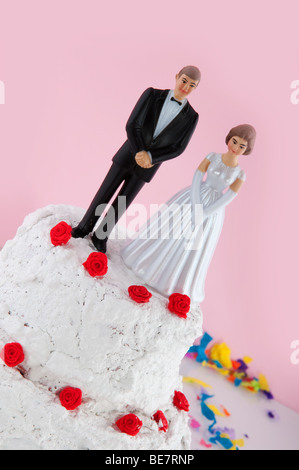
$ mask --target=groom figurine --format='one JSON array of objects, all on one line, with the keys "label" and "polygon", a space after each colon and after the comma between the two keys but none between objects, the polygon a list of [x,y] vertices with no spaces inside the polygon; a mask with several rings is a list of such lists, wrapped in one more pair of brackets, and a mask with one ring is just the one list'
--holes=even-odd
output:
[{"label": "groom figurine", "polygon": [[[188,102],[187,97],[198,85],[201,77],[199,69],[193,66],[186,66],[176,76],[175,90],[162,90],[149,88],[143,93],[132,112],[126,126],[126,130],[128,138],[113,158],[112,166],[79,225],[72,230],[72,237],[81,239],[91,233],[107,205],[122,183],[122,186],[106,215],[97,229],[92,236],[92,242],[98,251],[105,253],[108,238],[114,226],[135,198],[145,183],[149,183],[163,161],[172,159],[180,155],[187,147],[198,121],[198,115]],[[118,204],[120,195],[126,204]]]}]

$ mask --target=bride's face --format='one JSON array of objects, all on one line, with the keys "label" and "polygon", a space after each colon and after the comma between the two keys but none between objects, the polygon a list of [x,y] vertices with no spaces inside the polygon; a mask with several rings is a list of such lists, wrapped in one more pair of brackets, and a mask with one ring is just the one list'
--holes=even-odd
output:
[{"label": "bride's face", "polygon": [[246,150],[248,145],[247,141],[237,136],[234,136],[229,140],[228,145],[228,150],[234,155],[238,156],[244,154],[244,153]]}]

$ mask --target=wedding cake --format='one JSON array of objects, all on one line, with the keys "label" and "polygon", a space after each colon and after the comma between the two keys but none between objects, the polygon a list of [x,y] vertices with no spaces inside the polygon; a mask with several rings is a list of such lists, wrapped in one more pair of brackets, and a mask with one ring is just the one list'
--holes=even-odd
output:
[{"label": "wedding cake", "polygon": [[170,300],[143,285],[140,281],[123,263],[120,251],[126,241],[124,236],[109,240],[107,255],[95,256],[94,265],[92,259],[95,249],[89,238],[79,239],[67,238],[59,243],[59,226],[68,235],[68,228],[77,224],[85,213],[83,209],[61,205],[50,205],[27,216],[13,240],[7,241],[0,255],[0,449],[72,450],[159,449],[187,450],[190,445],[190,432],[188,424],[188,403],[182,392],[182,382],[179,372],[180,362],[189,348],[202,332],[202,315],[198,306],[183,313],[170,307]]}]

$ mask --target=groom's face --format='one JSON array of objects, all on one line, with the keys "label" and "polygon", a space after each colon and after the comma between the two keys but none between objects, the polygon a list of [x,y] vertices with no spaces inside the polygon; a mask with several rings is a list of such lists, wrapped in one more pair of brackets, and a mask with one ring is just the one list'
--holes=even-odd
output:
[{"label": "groom's face", "polygon": [[182,74],[180,77],[177,73],[176,78],[176,85],[174,91],[174,97],[179,100],[182,100],[186,98],[197,86],[199,82],[199,81],[194,80],[187,76],[188,75]]}]

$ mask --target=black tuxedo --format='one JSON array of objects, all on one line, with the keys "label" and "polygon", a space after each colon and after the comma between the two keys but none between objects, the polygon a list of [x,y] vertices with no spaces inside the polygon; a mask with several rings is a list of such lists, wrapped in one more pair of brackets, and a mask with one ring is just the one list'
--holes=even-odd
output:
[{"label": "black tuxedo", "polygon": [[[142,95],[137,103],[130,116],[126,126],[126,130],[128,139],[123,145],[113,158],[113,161],[122,167],[129,168],[141,179],[146,182],[150,182],[162,162],[179,156],[186,148],[192,136],[198,121],[198,115],[188,102],[172,122],[154,139],[153,136],[163,105],[168,94],[169,90],[161,90],[148,88]],[[153,168],[148,169],[141,168],[135,161],[135,154],[143,150],[151,152]]]},{"label": "black tuxedo", "polygon": [[[112,204],[116,223],[125,211],[118,208],[118,196],[126,196],[126,204],[124,209],[128,208],[144,184],[152,179],[162,162],[177,157],[185,150],[198,122],[198,115],[188,102],[179,113],[155,139],[153,136],[161,111],[169,90],[160,90],[152,88],[148,88],[139,99],[130,116],[126,126],[126,130],[128,138],[112,159],[113,163],[108,173],[90,206],[79,225],[72,232],[74,237],[83,237],[92,231],[103,211],[96,213],[96,208],[100,205],[108,204],[120,185],[124,183],[121,189]],[[151,153],[153,168],[142,168],[135,162],[135,154],[141,151],[147,151]],[[112,229],[111,223],[107,228],[107,215],[99,228],[101,233],[106,232],[107,240]],[[96,239],[94,235],[92,239],[96,247]],[[98,239],[100,236],[97,229]]]}]

